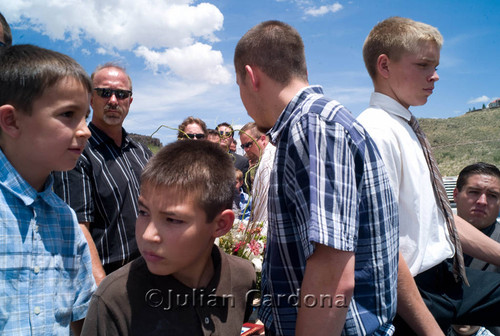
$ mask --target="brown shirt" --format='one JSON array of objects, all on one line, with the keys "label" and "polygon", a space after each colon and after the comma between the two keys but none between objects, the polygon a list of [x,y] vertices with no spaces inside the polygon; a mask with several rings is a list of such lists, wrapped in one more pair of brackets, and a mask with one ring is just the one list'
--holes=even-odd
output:
[{"label": "brown shirt", "polygon": [[212,256],[215,272],[207,288],[195,289],[186,286],[171,276],[157,276],[148,271],[146,263],[142,257],[114,272],[105,278],[93,296],[81,335],[239,335],[243,324],[248,318],[251,312],[251,306],[255,285],[255,270],[249,261],[226,254],[214,246]]}]

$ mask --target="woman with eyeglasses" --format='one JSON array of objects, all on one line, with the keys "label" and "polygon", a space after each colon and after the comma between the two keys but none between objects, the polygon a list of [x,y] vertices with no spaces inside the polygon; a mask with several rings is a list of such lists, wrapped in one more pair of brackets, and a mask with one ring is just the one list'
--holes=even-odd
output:
[{"label": "woman with eyeglasses", "polygon": [[205,122],[198,118],[190,116],[184,120],[178,127],[178,140],[188,139],[197,140],[203,140],[207,138],[208,132]]}]

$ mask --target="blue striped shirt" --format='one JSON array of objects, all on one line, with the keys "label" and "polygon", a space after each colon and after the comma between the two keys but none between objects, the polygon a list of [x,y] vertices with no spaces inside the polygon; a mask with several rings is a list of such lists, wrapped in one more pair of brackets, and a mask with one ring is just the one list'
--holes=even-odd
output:
[{"label": "blue striped shirt", "polygon": [[398,215],[397,208],[386,172],[374,143],[346,109],[337,102],[324,97],[320,86],[312,86],[301,90],[287,106],[269,133],[277,148],[269,193],[269,228],[267,246],[262,275],[262,300],[259,315],[267,328],[279,335],[293,335],[298,311],[295,295],[299,296],[307,259],[313,254],[315,242],[343,251],[355,252],[355,287],[343,331],[343,335],[362,335],[366,334],[391,335],[394,330],[391,322],[396,312],[396,290],[398,255]]},{"label": "blue striped shirt", "polygon": [[0,334],[11,335],[68,335],[70,322],[83,319],[86,315],[91,296],[96,286],[92,275],[91,262],[88,246],[79,226],[74,212],[58,197],[52,191],[52,180],[50,176],[43,191],[38,192],[21,177],[0,150]]}]

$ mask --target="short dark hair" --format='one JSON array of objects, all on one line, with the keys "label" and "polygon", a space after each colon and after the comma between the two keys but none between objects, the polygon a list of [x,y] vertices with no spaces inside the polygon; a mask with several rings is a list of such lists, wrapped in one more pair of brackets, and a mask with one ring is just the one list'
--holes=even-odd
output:
[{"label": "short dark hair", "polygon": [[247,136],[251,137],[255,140],[259,139],[262,135],[264,135],[266,134],[260,131],[259,131],[255,122],[250,122],[246,124],[240,129],[239,133],[240,137],[242,133],[247,135]]},{"label": "short dark hair", "polygon": [[267,76],[281,84],[287,85],[294,76],[307,82],[307,70],[304,46],[301,36],[293,27],[283,22],[272,20],[263,22],[250,29],[239,41],[235,49],[234,62],[236,72],[243,80],[245,77],[245,65],[258,66]]},{"label": "short dark hair", "polygon": [[486,175],[495,177],[500,180],[500,170],[494,165],[482,162],[478,162],[473,164],[469,165],[462,169],[457,179],[456,187],[458,191],[461,191],[463,187],[467,182],[468,178],[473,175]]},{"label": "short dark hair", "polygon": [[12,36],[11,29],[7,21],[4,16],[0,12],[0,24],[2,25],[3,31],[3,39],[6,46],[11,46],[12,44]]},{"label": "short dark hair", "polygon": [[188,125],[193,124],[193,123],[199,125],[202,129],[203,132],[205,136],[205,139],[208,135],[208,132],[206,124],[204,121],[198,118],[192,117],[194,116],[189,116],[179,125],[178,130],[178,134],[177,139],[182,139],[186,138],[185,129]]},{"label": "short dark hair", "polygon": [[37,99],[41,97],[46,89],[54,85],[61,80],[68,77],[74,78],[82,84],[90,94],[92,87],[92,83],[87,73],[75,60],[68,56],[55,51],[42,48],[32,45],[27,44],[25,45],[14,45],[9,47],[1,48],[0,53],[0,105],[10,104],[24,113],[31,115],[33,102]]},{"label": "short dark hair", "polygon": [[226,209],[232,209],[235,184],[235,169],[231,156],[221,148],[218,144],[207,141],[177,141],[164,147],[150,159],[143,171],[141,177],[141,184],[146,183],[154,188],[161,187],[173,188],[179,192],[197,197],[199,206],[206,212],[207,222],[212,222],[219,213]]},{"label": "short dark hair", "polygon": [[219,134],[217,130],[213,129],[208,129],[207,132],[207,136],[210,135],[220,136],[219,135]]},{"label": "short dark hair", "polygon": [[234,130],[232,126],[228,123],[227,122],[223,122],[221,123],[216,126],[216,130],[218,131],[220,126],[224,126],[231,129],[232,132],[234,132]]}]

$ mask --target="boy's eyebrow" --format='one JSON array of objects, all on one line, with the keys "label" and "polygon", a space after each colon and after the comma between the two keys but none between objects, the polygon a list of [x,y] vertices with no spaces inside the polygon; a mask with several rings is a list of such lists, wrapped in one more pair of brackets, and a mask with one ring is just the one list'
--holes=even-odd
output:
[{"label": "boy's eyebrow", "polygon": [[160,214],[167,216],[171,216],[178,217],[183,215],[178,212],[174,211],[170,211],[166,210],[168,211],[160,211]]},{"label": "boy's eyebrow", "polygon": [[437,62],[439,61],[434,58],[426,57],[427,56],[422,56],[422,60],[433,62]]},{"label": "boy's eyebrow", "polygon": [[139,196],[138,201],[138,205],[144,207],[144,208],[148,208],[145,204],[141,199],[143,197]]}]

